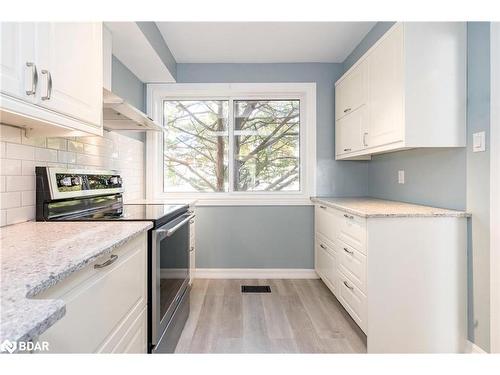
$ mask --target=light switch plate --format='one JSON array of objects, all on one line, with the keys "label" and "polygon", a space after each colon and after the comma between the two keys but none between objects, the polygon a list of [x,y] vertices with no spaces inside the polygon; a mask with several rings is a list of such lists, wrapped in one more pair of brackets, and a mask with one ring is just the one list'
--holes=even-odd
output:
[{"label": "light switch plate", "polygon": [[485,132],[483,131],[481,132],[473,133],[473,143],[472,147],[473,147],[472,151],[475,152],[482,152],[486,151],[485,142]]},{"label": "light switch plate", "polygon": [[405,171],[403,170],[398,170],[398,183],[400,184],[404,184],[405,182]]}]

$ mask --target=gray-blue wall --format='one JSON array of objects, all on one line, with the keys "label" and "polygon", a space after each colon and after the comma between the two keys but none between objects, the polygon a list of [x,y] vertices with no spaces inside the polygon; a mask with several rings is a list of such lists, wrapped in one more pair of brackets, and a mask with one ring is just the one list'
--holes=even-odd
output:
[{"label": "gray-blue wall", "polygon": [[113,55],[112,60],[112,91],[143,112],[145,109],[145,84],[117,58]]},{"label": "gray-blue wall", "polygon": [[[468,211],[473,214],[470,222],[468,258],[469,262],[469,338],[485,350],[490,350],[490,303],[489,299],[490,291],[490,259],[489,255],[490,237],[490,202],[489,198],[490,190],[490,155],[489,151],[490,119],[490,22],[470,22],[468,26],[468,70],[467,151],[466,205]],[[480,131],[486,131],[486,152],[472,153],[472,134]]]},{"label": "gray-blue wall", "polygon": [[[313,268],[313,208],[309,206],[220,206],[218,207],[199,207],[197,225],[197,255],[196,266],[200,268]],[[368,191],[368,164],[363,162],[335,162],[334,153],[334,83],[343,72],[342,64],[299,63],[295,64],[177,64],[177,83],[270,82],[315,82],[317,86],[317,187],[318,195],[329,196],[366,195]]]}]

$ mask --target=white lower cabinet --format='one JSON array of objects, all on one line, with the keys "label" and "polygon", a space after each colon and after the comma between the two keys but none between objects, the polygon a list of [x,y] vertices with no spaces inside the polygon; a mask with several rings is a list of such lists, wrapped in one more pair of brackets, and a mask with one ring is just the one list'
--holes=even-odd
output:
[{"label": "white lower cabinet", "polygon": [[[190,253],[189,260],[189,274],[190,282],[192,285],[193,279],[194,281],[196,267],[195,263],[196,259],[196,255],[195,232],[195,228],[196,218],[194,217],[190,222],[190,234],[189,249]],[[195,214],[195,209],[193,205],[191,206],[190,207],[190,211],[194,212]]]},{"label": "white lower cabinet", "polygon": [[49,343],[49,353],[147,353],[147,238],[145,232],[109,254],[101,257],[86,267],[36,297],[46,299],[62,299],[66,306],[66,314],[38,338]]},{"label": "white lower cabinet", "polygon": [[367,334],[367,349],[369,353],[455,353],[464,351],[466,340],[466,217],[361,217],[317,203],[315,209],[315,268],[317,273],[356,323]]}]

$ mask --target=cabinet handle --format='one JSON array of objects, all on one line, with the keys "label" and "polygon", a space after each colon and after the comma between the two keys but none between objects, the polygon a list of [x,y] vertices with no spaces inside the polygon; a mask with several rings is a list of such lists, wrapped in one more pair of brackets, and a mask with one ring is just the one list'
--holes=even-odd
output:
[{"label": "cabinet handle", "polygon": [[118,255],[113,254],[113,255],[110,256],[110,259],[109,259],[103,263],[94,265],[94,269],[99,269],[104,268],[112,264],[118,259]]},{"label": "cabinet handle", "polygon": [[354,216],[346,214],[342,215],[346,218],[350,219],[354,219]]},{"label": "cabinet handle", "polygon": [[351,255],[355,254],[354,253],[354,252],[349,250],[345,247],[342,249],[347,253]]},{"label": "cabinet handle", "polygon": [[368,134],[368,132],[364,132],[363,137],[363,144],[366,148],[368,145],[366,141],[366,137]]},{"label": "cabinet handle", "polygon": [[190,224],[194,224],[195,223],[194,219],[193,219],[189,221]]},{"label": "cabinet handle", "polygon": [[45,70],[41,70],[41,74],[43,74],[47,75],[47,88],[46,95],[41,97],[42,100],[50,100],[51,96],[52,88],[52,80],[51,75],[49,71],[44,69]]},{"label": "cabinet handle", "polygon": [[354,288],[354,287],[349,285],[347,282],[348,281],[343,281],[343,283],[348,289],[353,290]]},{"label": "cabinet handle", "polygon": [[346,148],[342,151],[346,152],[351,151],[351,148]]},{"label": "cabinet handle", "polygon": [[190,249],[190,252],[193,252],[195,249],[193,245]]},{"label": "cabinet handle", "polygon": [[31,89],[25,91],[28,96],[37,94],[36,93],[36,89],[38,81],[38,75],[36,65],[32,62],[26,62],[26,67],[31,69],[31,78],[30,76],[31,81]]},{"label": "cabinet handle", "polygon": [[324,244],[320,244],[320,246],[321,248],[326,250],[327,248]]},{"label": "cabinet handle", "polygon": [[345,111],[342,112],[346,113],[352,110],[351,109],[350,107],[343,110]]},{"label": "cabinet handle", "polygon": [[327,207],[323,205],[318,206],[322,209],[327,209]]}]

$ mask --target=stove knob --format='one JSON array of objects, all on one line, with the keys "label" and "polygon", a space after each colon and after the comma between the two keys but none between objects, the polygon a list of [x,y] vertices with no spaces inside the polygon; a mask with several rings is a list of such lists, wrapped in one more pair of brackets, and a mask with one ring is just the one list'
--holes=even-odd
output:
[{"label": "stove knob", "polygon": [[60,185],[65,186],[72,186],[72,178],[70,177],[65,177],[59,180]]},{"label": "stove knob", "polygon": [[121,178],[116,176],[114,176],[109,178],[109,184],[114,185],[121,184]]},{"label": "stove knob", "polygon": [[71,183],[73,186],[77,186],[82,184],[82,178],[78,176],[74,177],[71,178]]}]

